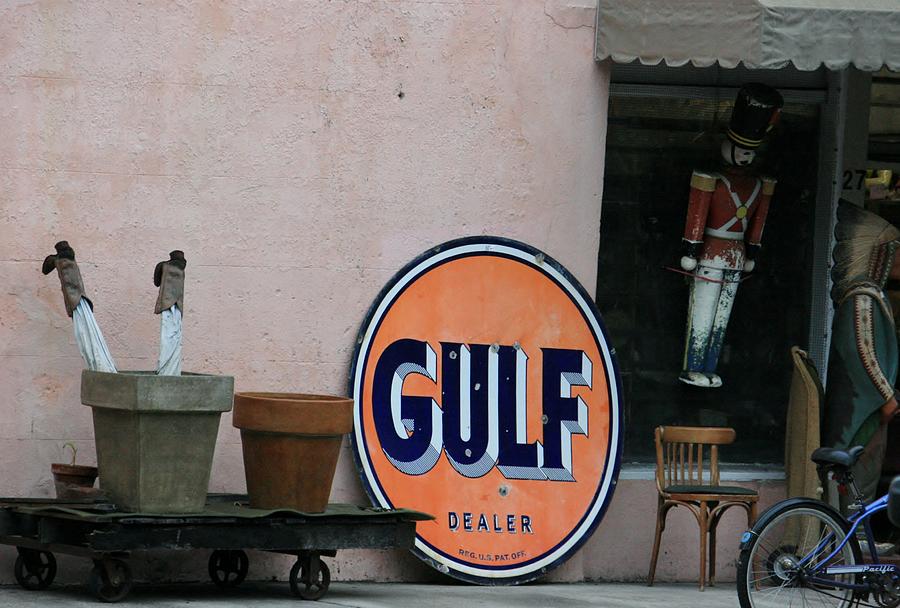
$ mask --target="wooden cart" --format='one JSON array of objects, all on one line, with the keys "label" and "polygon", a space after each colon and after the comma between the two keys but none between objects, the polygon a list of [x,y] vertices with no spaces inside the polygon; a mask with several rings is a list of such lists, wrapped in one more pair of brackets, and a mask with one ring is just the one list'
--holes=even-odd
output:
[{"label": "wooden cart", "polygon": [[101,502],[75,503],[46,499],[0,499],[0,544],[15,546],[19,554],[15,563],[15,578],[24,589],[41,590],[53,582],[57,569],[54,553],[87,557],[95,562],[88,583],[95,596],[103,602],[116,602],[125,598],[134,586],[127,559],[136,551],[160,549],[175,550],[213,549],[209,562],[209,577],[222,589],[239,585],[245,578],[249,567],[248,549],[293,555],[298,557],[289,574],[290,589],[299,598],[317,601],[327,593],[330,583],[329,567],[320,557],[335,556],[337,550],[355,548],[410,548],[414,543],[416,522],[433,519],[428,515],[412,511],[330,504],[324,513],[309,514],[286,510],[264,511],[247,508],[247,496],[231,495],[210,495],[204,512],[190,515],[158,515],[119,512],[113,504]]}]

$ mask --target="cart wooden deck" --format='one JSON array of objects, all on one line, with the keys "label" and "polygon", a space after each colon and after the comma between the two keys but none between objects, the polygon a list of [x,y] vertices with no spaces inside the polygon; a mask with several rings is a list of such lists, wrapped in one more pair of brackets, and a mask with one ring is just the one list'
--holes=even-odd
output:
[{"label": "cart wooden deck", "polygon": [[330,505],[324,513],[304,513],[288,510],[260,510],[247,508],[247,497],[238,495],[210,495],[203,513],[184,515],[126,513],[106,502],[75,503],[46,499],[0,499],[0,544],[16,546],[19,553],[15,567],[16,580],[26,589],[40,590],[51,584],[56,573],[55,553],[74,555],[93,559],[95,566],[87,583],[100,601],[113,602],[126,598],[133,585],[127,560],[132,552],[157,549],[178,550],[213,549],[209,564],[210,579],[222,588],[242,583],[249,565],[247,549],[295,555],[298,559],[289,573],[290,586],[294,594],[304,599],[321,599],[330,586],[330,573],[321,556],[335,556],[337,549],[359,549],[410,548],[414,543],[416,522],[432,519],[429,515],[407,510],[393,510],[347,505]]}]

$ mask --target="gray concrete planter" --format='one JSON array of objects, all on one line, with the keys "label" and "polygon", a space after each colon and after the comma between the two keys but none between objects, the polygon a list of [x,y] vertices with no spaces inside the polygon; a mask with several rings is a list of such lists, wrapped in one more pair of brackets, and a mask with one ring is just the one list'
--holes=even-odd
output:
[{"label": "gray concrete planter", "polygon": [[231,409],[233,397],[233,377],[185,373],[180,376],[159,376],[151,372],[131,372],[109,373],[84,370],[82,374],[81,401],[92,408],[101,489],[122,509],[145,513],[188,513],[201,511],[204,507],[221,413]]}]

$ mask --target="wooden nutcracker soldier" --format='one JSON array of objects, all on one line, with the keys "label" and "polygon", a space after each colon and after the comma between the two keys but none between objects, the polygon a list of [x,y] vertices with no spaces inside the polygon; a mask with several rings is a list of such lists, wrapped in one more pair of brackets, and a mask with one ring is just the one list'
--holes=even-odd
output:
[{"label": "wooden nutcracker soldier", "polygon": [[693,275],[687,324],[687,334],[682,371],[678,380],[694,386],[713,388],[722,386],[722,379],[715,372],[733,303],[742,275],[753,271],[771,198],[776,184],[774,179],[757,175],[751,167],[756,155],[756,150],[777,120],[783,103],[781,95],[770,87],[759,84],[746,84],[739,90],[725,139],[720,147],[724,167],[718,172],[693,171],[680,266]]}]

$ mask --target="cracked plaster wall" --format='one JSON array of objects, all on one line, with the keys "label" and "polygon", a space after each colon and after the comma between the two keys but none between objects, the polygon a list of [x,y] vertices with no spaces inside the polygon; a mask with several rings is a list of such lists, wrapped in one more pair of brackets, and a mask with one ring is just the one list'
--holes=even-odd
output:
[{"label": "cracked plaster wall", "polygon": [[[96,313],[120,369],[152,368],[157,354],[158,330],[151,270],[173,248],[184,249],[188,258],[185,321],[185,369],[234,375],[237,389],[344,393],[357,326],[381,286],[410,258],[445,239],[488,233],[525,240],[559,259],[594,292],[605,142],[608,69],[593,62],[593,1],[494,0],[175,1],[69,3],[37,0],[0,4],[0,390],[0,496],[51,496],[50,463],[62,459],[62,443],[75,440],[85,465],[94,460],[90,411],[79,403],[80,360],[55,276],[42,277],[39,264],[59,238],[74,245]],[[335,559],[334,576],[345,579],[420,580],[434,577],[430,570],[403,552],[347,552]],[[223,416],[210,490],[244,491],[239,435]],[[137,566],[143,578],[205,579],[205,554],[174,564],[154,555]],[[332,499],[353,502],[366,501],[348,449],[343,451]],[[285,576],[289,565],[278,558],[254,559],[251,577]],[[579,556],[554,576],[570,581],[597,574]],[[86,561],[63,559],[60,581],[84,580]],[[14,551],[0,547],[0,583],[10,583]]]}]

